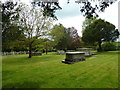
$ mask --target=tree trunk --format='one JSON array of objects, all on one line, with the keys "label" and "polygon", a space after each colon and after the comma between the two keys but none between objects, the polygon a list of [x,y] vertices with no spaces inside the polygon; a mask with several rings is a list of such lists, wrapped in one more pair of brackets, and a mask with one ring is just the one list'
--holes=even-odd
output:
[{"label": "tree trunk", "polygon": [[102,51],[102,47],[101,44],[103,42],[100,41],[98,42],[99,46],[99,51]]},{"label": "tree trunk", "polygon": [[46,56],[48,52],[47,43],[46,41],[46,43]]},{"label": "tree trunk", "polygon": [[32,44],[30,42],[29,47],[29,57],[27,58],[31,58],[32,56]]},{"label": "tree trunk", "polygon": [[48,52],[47,48],[46,47],[46,56]]}]

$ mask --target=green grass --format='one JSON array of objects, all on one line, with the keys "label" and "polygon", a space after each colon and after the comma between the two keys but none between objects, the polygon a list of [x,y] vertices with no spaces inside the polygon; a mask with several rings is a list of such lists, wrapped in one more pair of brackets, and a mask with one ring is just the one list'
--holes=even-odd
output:
[{"label": "green grass", "polygon": [[60,61],[65,59],[65,55],[51,55],[55,53],[53,53],[50,55],[35,56],[30,59],[26,57],[29,55],[24,55],[10,56],[6,57],[8,58],[3,58],[2,63],[3,61],[2,67],[3,65],[3,70],[2,72],[3,76],[2,80],[3,78],[2,84],[3,82],[3,88],[117,88],[118,86],[118,52],[116,51],[112,51],[114,52],[105,52],[98,55],[91,56],[96,58],[92,58],[90,57],[85,60],[87,61],[83,61],[73,64],[68,64],[60,63],[62,62]]}]

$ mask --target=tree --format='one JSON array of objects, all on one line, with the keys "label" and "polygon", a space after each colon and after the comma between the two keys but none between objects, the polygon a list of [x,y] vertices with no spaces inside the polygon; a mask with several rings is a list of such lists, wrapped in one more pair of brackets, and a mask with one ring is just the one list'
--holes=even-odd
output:
[{"label": "tree", "polygon": [[115,29],[115,26],[112,24],[108,22],[101,19],[99,19],[93,22],[93,23],[86,27],[82,35],[82,40],[87,43],[89,44],[93,44],[93,43],[97,42],[99,46],[99,50],[101,51],[102,50],[101,43],[104,41],[114,41],[118,38],[120,34],[119,35],[118,29]]},{"label": "tree", "polygon": [[70,31],[70,36],[72,40],[70,41],[72,41],[71,44],[71,49],[72,49],[76,48],[80,46],[80,37],[77,32],[77,30],[73,27],[67,29]]},{"label": "tree", "polygon": [[46,56],[48,52],[48,51],[52,49],[52,45],[51,42],[52,44],[51,40],[50,40],[47,38],[43,39],[44,43],[43,41],[43,47],[45,50]]},{"label": "tree", "polygon": [[[110,6],[112,4],[116,2],[118,0],[75,0],[76,3],[80,4],[80,11],[83,15],[84,16],[87,18],[95,17],[99,17],[98,13],[100,12],[104,12],[106,8]],[[70,1],[71,0],[68,0],[68,4]]]},{"label": "tree", "polygon": [[[80,4],[80,11],[83,15],[84,16],[87,18],[90,18],[95,16],[96,17],[100,16],[98,14],[98,12],[104,12],[106,8],[110,6],[112,4],[118,0],[96,0],[98,1],[92,0],[94,1],[90,0],[75,0],[76,3]],[[62,9],[59,5],[59,1],[58,0],[52,1],[54,0],[44,0],[38,1],[40,0],[34,0],[33,2],[32,0],[32,5],[35,6],[37,5],[43,9],[44,13],[43,14],[48,16],[57,18],[55,15],[55,11],[61,9]],[[71,2],[69,1],[71,0],[67,0],[67,3]],[[94,3],[94,5],[91,4]]]},{"label": "tree", "polygon": [[66,51],[66,50],[71,48],[72,41],[72,37],[70,35],[70,30],[69,30],[65,28],[65,29],[62,30],[63,35],[59,40],[55,47],[58,49],[61,49]]},{"label": "tree", "polygon": [[58,24],[60,25],[54,25],[50,33],[51,39],[55,41],[54,42],[55,46],[59,41],[61,37],[62,38],[64,36],[63,31],[65,28],[62,24]]},{"label": "tree", "polygon": [[98,17],[93,17],[89,18],[85,18],[85,21],[83,22],[82,29],[83,31],[81,32],[83,32],[85,28],[95,21],[97,18]]},{"label": "tree", "polygon": [[23,27],[24,29],[24,33],[26,36],[29,49],[29,58],[33,57],[32,56],[32,47],[35,41],[39,38],[45,36],[47,36],[48,33],[50,29],[49,29],[51,26],[52,22],[52,18],[45,16],[43,16],[42,12],[43,14],[42,10],[41,10],[38,8],[30,8],[29,6],[23,5],[22,10],[22,12],[20,12],[20,16],[19,25]]},{"label": "tree", "polygon": [[36,52],[37,51],[45,53],[43,52],[45,52],[47,56],[48,51],[52,50],[52,44],[51,40],[50,40],[47,38],[39,38],[41,39],[37,39],[33,44],[33,45],[32,49]]},{"label": "tree", "polygon": [[[85,1],[87,2],[84,1],[80,3],[83,4],[83,5],[80,10],[81,12],[82,14],[83,12],[83,16],[85,16],[87,18],[95,17],[99,17],[98,12],[104,12],[107,7],[110,7],[108,6],[112,4],[116,1],[118,0],[115,0],[111,1],[113,0],[109,1],[103,1],[105,0],[99,1],[100,0],[96,1]],[[94,5],[91,4],[94,3]],[[99,3],[98,4],[98,2],[99,2]]]},{"label": "tree", "polygon": [[53,2],[55,1],[52,2],[48,0],[44,1],[44,0],[39,1],[39,0],[34,1],[36,0],[34,0],[30,3],[34,6],[32,7],[36,7],[37,4],[43,11],[43,16],[53,17],[51,18],[57,19],[57,17],[55,15],[55,11],[61,9],[63,9],[59,6],[59,2],[57,1]]},{"label": "tree", "polygon": [[11,1],[7,1],[3,3],[1,1],[1,5],[2,19],[2,23],[1,21],[2,27],[2,51],[11,51],[10,47],[11,43],[18,39],[21,34],[22,34],[22,29],[21,31],[20,27],[15,24],[15,21],[19,18],[18,13],[20,11],[20,7],[17,6],[17,3],[15,3]]},{"label": "tree", "polygon": [[78,35],[77,31],[74,27],[68,28],[66,28],[61,24],[57,25],[55,25],[52,30],[51,33],[52,38],[54,41],[54,45],[57,49],[61,49],[66,51],[68,49],[72,49],[78,47],[80,42],[80,37]]}]

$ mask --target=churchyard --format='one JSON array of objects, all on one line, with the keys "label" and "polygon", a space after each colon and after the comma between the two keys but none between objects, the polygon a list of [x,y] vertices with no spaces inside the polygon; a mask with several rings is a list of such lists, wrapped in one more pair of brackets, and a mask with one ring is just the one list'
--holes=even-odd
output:
[{"label": "churchyard", "polygon": [[48,55],[44,54],[40,56],[34,56],[31,58],[27,58],[28,54],[18,55],[13,55],[3,56],[2,65],[2,76],[3,74],[2,82],[3,88],[117,88],[118,86],[118,51],[111,51],[107,52],[103,52],[96,55],[94,55],[90,57],[86,57],[86,59],[85,61],[81,61],[73,64],[65,64],[61,62],[61,61],[65,59],[65,55],[57,55],[56,52],[49,52]]},{"label": "churchyard", "polygon": [[[89,0],[85,2],[78,2],[71,3],[75,0],[69,0],[65,1],[61,0],[48,0],[2,0],[0,3],[1,7],[0,8],[2,18],[0,18],[1,24],[2,29],[0,33],[1,38],[0,49],[0,59],[1,63],[0,73],[2,77],[0,77],[2,84],[0,82],[0,88],[9,88],[13,89],[20,88],[118,88],[120,84],[118,80],[118,76],[120,76],[118,72],[118,60],[120,51],[120,33],[118,29],[118,25],[116,23],[117,19],[115,9],[111,8],[108,10],[107,8],[113,5],[118,6],[117,4],[118,0],[107,2],[101,0],[95,1]],[[102,13],[105,11],[106,8],[110,13],[104,13],[102,18],[100,13]],[[79,7],[76,6],[79,5]]]}]

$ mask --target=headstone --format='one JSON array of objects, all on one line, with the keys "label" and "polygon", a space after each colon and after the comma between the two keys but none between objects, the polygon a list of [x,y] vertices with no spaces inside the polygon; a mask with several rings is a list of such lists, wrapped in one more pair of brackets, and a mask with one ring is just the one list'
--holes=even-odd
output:
[{"label": "headstone", "polygon": [[83,52],[66,52],[66,56],[65,60],[62,61],[63,63],[72,64],[79,61],[84,61],[85,59],[85,53]]},{"label": "headstone", "polygon": [[67,50],[67,52],[75,52],[75,50]]},{"label": "headstone", "polygon": [[57,53],[58,55],[62,55],[66,53],[65,52],[64,50],[58,50]]},{"label": "headstone", "polygon": [[40,52],[32,52],[32,56],[39,56],[43,54]]}]

